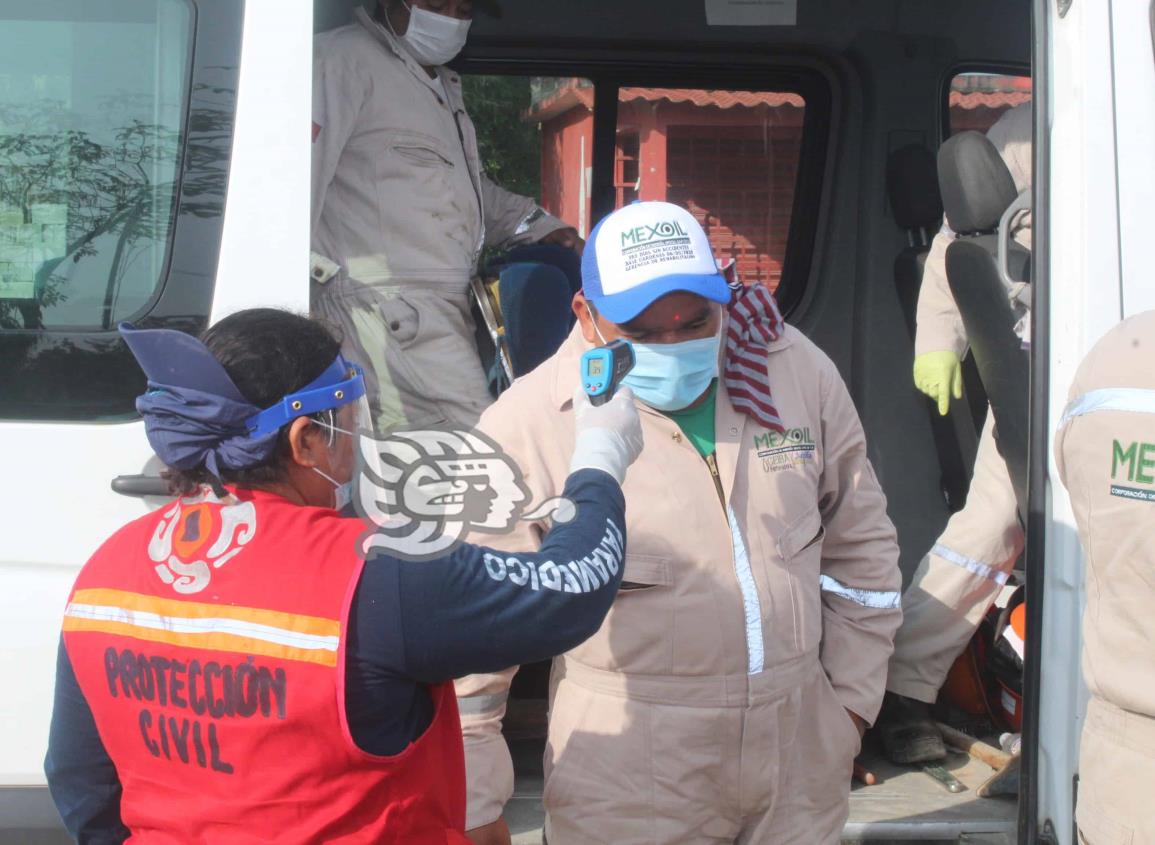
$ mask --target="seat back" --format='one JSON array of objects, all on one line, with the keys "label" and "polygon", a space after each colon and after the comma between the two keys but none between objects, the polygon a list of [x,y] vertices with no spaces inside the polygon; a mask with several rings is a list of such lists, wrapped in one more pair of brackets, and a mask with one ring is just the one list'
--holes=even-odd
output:
[{"label": "seat back", "polygon": [[570,282],[563,270],[554,265],[535,262],[519,262],[507,265],[501,270],[498,288],[506,342],[515,379],[528,373],[554,354],[568,335],[574,321],[571,305],[573,295]]},{"label": "seat back", "polygon": [[[887,161],[887,186],[890,205],[896,223],[907,232],[907,246],[895,257],[894,272],[896,292],[911,342],[915,338],[917,302],[926,260],[932,237],[939,230],[943,213],[934,153],[921,144],[911,144],[893,151]],[[953,420],[939,415],[935,406],[928,403],[929,419],[940,469],[940,487],[950,511],[959,511],[965,504],[977,441],[974,431],[964,430],[965,442]]]},{"label": "seat back", "polygon": [[[1006,462],[1024,522],[1026,515],[1027,458],[1029,415],[1029,357],[1014,329],[1018,319],[999,271],[997,231],[1005,210],[1018,199],[1011,174],[993,144],[980,133],[966,132],[951,138],[940,151],[938,165],[946,220],[959,236],[946,252],[947,278],[970,340],[972,352],[996,421],[998,449]],[[1011,277],[1024,279],[1029,267],[1029,252],[1011,243],[1006,260]]]},{"label": "seat back", "polygon": [[908,245],[896,257],[894,267],[896,290],[910,337],[914,338],[917,301],[924,265],[933,235],[939,228],[943,214],[934,154],[921,144],[911,144],[893,151],[888,158],[886,178],[889,202],[896,223],[907,232]]},{"label": "seat back", "polygon": [[478,273],[482,282],[473,286],[472,314],[475,324],[475,338],[491,394],[496,397],[509,386],[511,379],[527,373],[553,354],[565,339],[575,319],[571,307],[573,295],[581,287],[580,256],[573,250],[558,245],[532,244],[515,248],[486,263]]}]

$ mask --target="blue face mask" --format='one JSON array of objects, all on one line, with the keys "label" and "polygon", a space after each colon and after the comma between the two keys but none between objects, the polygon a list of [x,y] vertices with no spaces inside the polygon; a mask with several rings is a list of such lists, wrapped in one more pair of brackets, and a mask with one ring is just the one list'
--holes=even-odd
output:
[{"label": "blue face mask", "polygon": [[[718,374],[718,356],[720,344],[720,333],[712,337],[692,340],[673,344],[648,344],[631,342],[636,359],[635,366],[623,379],[622,383],[629,386],[640,401],[659,411],[676,411],[687,407],[701,397]],[[595,320],[594,328],[600,339],[605,343]]]}]

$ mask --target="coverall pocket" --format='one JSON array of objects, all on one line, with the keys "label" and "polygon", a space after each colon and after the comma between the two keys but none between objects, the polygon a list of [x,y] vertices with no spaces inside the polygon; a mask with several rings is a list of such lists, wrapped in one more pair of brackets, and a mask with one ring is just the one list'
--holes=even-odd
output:
[{"label": "coverall pocket", "polygon": [[449,158],[439,151],[431,147],[426,143],[420,143],[407,138],[394,143],[391,150],[398,156],[416,166],[453,168],[454,164]]},{"label": "coverall pocket", "polygon": [[[861,749],[862,738],[859,736],[857,727],[848,712],[839,699],[828,676],[825,671],[820,669],[821,677],[820,682],[825,689],[826,696],[831,703],[830,710],[830,724],[837,727],[840,731],[839,736],[844,740],[839,747],[850,750],[848,759],[852,760]],[[848,765],[847,772],[849,777],[850,769]]]},{"label": "coverall pocket", "polygon": [[623,577],[619,592],[626,592],[649,589],[654,587],[671,585],[671,579],[668,561],[657,556],[632,555],[627,553],[625,557]]},{"label": "coverall pocket", "polygon": [[794,621],[795,647],[798,653],[805,654],[818,649],[822,632],[822,609],[820,583],[822,549],[825,532],[818,510],[811,510],[796,520],[778,541],[778,550],[785,564],[790,582],[791,603]]},{"label": "coverall pocket", "polygon": [[381,312],[390,336],[401,348],[407,348],[417,338],[420,328],[420,316],[418,310],[398,294],[384,301],[381,305]]},{"label": "coverall pocket", "polygon": [[615,672],[624,671],[642,674],[669,674],[673,671],[677,642],[675,603],[672,594],[673,581],[670,561],[664,557],[631,555],[627,551],[623,569],[623,582],[602,625],[594,635],[571,651],[574,658],[582,664],[602,670]]}]

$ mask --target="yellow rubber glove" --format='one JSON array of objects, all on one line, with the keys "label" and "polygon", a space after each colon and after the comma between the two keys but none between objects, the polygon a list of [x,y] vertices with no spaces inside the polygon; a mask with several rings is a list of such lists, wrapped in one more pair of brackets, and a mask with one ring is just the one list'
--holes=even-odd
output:
[{"label": "yellow rubber glove", "polygon": [[960,399],[962,395],[962,378],[961,361],[955,353],[950,351],[936,351],[919,355],[914,359],[913,371],[914,383],[918,389],[937,402],[940,415],[945,416],[949,410],[950,398]]}]

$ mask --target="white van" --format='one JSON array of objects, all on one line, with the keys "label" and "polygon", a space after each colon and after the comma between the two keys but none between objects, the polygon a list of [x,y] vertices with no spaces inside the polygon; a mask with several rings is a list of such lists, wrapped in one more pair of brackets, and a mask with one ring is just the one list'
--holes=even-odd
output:
[{"label": "white van", "polygon": [[[504,0],[501,21],[479,16],[460,69],[476,98],[492,91],[508,113],[478,122],[486,164],[512,168],[498,178],[527,180],[548,208],[588,231],[591,220],[632,198],[669,198],[714,215],[718,250],[738,259],[741,272],[776,285],[784,311],[839,364],[855,398],[901,542],[906,579],[939,533],[967,479],[949,476],[925,400],[911,386],[910,290],[895,282],[895,257],[934,228],[899,225],[886,189],[889,153],[914,144],[934,150],[956,128],[983,128],[1018,97],[1034,98],[1035,139],[1030,508],[1025,565],[1031,593],[1024,692],[1023,779],[1018,803],[950,793],[919,771],[854,791],[848,839],[1073,843],[1082,689],[1078,667],[1082,558],[1068,502],[1051,464],[1051,441],[1076,365],[1093,343],[1122,317],[1155,307],[1155,217],[1155,5],[1149,0],[557,0]],[[312,35],[349,20],[351,0],[0,0],[0,436],[7,445],[0,501],[0,832],[0,841],[57,841],[59,825],[42,772],[62,608],[77,569],[114,529],[164,501],[164,487],[133,406],[144,380],[114,329],[120,320],[195,332],[231,311],[261,304],[308,310],[310,118]],[[526,771],[509,816],[522,841],[539,841],[533,771]],[[973,459],[976,423],[962,403],[954,403],[956,449]],[[528,759],[541,746],[514,738]],[[491,105],[470,101],[475,119]]]}]

